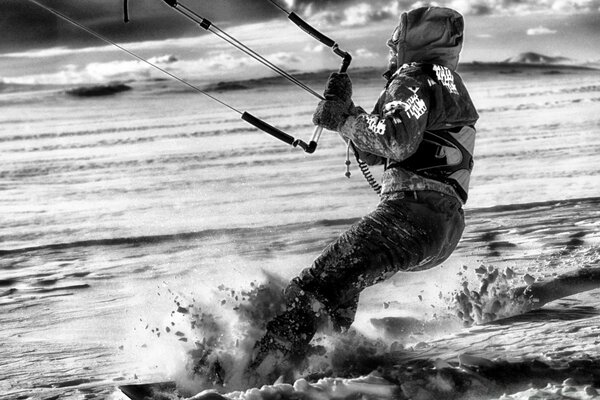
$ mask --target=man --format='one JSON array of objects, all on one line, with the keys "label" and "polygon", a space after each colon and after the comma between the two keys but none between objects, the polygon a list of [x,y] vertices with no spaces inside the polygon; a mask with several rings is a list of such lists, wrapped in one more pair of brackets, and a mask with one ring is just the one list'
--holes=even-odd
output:
[{"label": "man", "polygon": [[347,74],[331,74],[324,94],[325,100],[320,103],[313,117],[313,123],[338,132],[367,163],[385,165],[380,203],[374,211],[360,220],[322,252],[312,265],[291,281],[285,292],[287,310],[267,324],[266,335],[257,342],[249,369],[263,375],[281,372],[305,355],[308,344],[327,316],[337,330],[344,331],[353,323],[360,292],[367,287],[387,279],[399,271],[414,271],[432,268],[448,258],[457,245],[464,228],[462,205],[467,199],[469,178],[473,165],[472,157],[475,135],[474,125],[478,116],[460,76],[455,72],[462,46],[464,25],[462,16],[454,10],[437,7],[423,7],[402,14],[399,25],[388,42],[390,49],[389,71],[385,75],[388,81],[371,114],[352,104],[352,84]]}]

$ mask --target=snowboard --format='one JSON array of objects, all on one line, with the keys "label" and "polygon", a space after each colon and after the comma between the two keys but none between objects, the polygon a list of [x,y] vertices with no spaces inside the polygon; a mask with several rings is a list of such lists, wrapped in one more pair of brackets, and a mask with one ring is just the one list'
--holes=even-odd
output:
[{"label": "snowboard", "polygon": [[119,386],[119,390],[128,397],[133,400],[139,400],[159,398],[160,394],[178,395],[175,382],[168,381],[166,382],[149,383],[139,384],[131,384]]}]

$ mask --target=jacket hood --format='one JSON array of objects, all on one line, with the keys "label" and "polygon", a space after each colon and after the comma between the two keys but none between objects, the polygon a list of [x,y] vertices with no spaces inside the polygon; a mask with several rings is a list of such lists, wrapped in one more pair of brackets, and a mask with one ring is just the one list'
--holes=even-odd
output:
[{"label": "jacket hood", "polygon": [[403,13],[400,17],[400,21],[391,38],[388,42],[388,46],[396,53],[396,59],[392,56],[390,63],[396,62],[396,66],[390,65],[393,70],[406,63],[417,62],[430,63],[444,66],[452,70],[456,70],[463,41],[464,21],[461,14],[451,9],[442,7],[422,7]]}]

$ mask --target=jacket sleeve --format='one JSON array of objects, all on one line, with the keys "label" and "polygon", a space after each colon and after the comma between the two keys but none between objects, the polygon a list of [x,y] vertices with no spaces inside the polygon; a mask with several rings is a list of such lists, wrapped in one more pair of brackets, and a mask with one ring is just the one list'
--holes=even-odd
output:
[{"label": "jacket sleeve", "polygon": [[[361,149],[354,145],[352,150],[358,154],[358,158],[363,161],[369,166],[380,165],[385,165],[387,160],[386,158]],[[350,139],[344,135],[340,135],[346,144],[347,146]]]},{"label": "jacket sleeve", "polygon": [[426,80],[422,81],[412,77],[402,76],[394,79],[380,97],[377,104],[378,113],[367,113],[361,108],[355,108],[352,113],[340,128],[340,133],[345,137],[351,140],[359,150],[374,155],[399,161],[406,159],[416,151],[422,140],[429,116],[429,86]]}]

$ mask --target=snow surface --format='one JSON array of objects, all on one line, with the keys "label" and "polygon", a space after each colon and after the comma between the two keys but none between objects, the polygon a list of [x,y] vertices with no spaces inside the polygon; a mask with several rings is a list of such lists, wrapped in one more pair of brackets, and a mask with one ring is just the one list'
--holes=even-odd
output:
[{"label": "snow surface", "polygon": [[[261,333],[250,328],[247,321],[263,322],[279,303],[245,309],[263,314],[240,318],[241,293],[249,293],[263,285],[277,288],[311,263],[323,247],[378,202],[354,166],[351,180],[344,178],[345,148],[333,134],[325,133],[312,156],[282,144],[248,126],[234,114],[167,81],[131,82],[132,90],[103,98],[75,98],[65,95],[62,88],[0,93],[2,220],[0,227],[0,323],[3,339],[0,345],[0,398],[124,398],[115,385],[176,380],[185,396],[192,396],[206,385],[190,372],[198,342],[210,343],[210,324],[195,324],[190,305],[212,319],[213,332],[222,333],[212,352],[230,351],[229,364],[241,366],[245,353],[234,348],[247,346]],[[466,287],[480,293],[482,270],[514,273],[501,280],[488,305],[528,281],[546,279],[571,270],[598,267],[600,144],[599,127],[600,77],[597,71],[504,66],[463,72],[464,79],[481,114],[465,235],[455,254],[438,269],[416,273],[400,273],[387,282],[364,291],[351,338],[325,335],[316,344],[330,348],[340,375],[318,376],[297,384],[308,397],[322,399],[336,396],[376,397],[390,389],[399,398],[439,398],[439,390],[448,398],[500,398],[505,392],[514,398],[542,397],[559,390],[572,398],[592,398],[592,386],[597,384],[597,290],[585,297],[544,306],[549,310],[501,325],[465,327],[465,314],[453,299]],[[217,93],[221,98],[260,117],[298,137],[310,137],[314,100],[282,84]],[[355,102],[369,109],[383,86],[379,77],[361,75],[355,79]],[[318,374],[334,373],[332,358],[316,358],[307,366]],[[530,371],[566,371],[567,377],[548,374],[529,389]],[[239,382],[217,390],[242,396],[246,388]],[[489,392],[463,391],[449,382],[461,382]],[[493,318],[485,312],[471,314],[467,324]],[[267,391],[292,390],[286,385],[247,394],[266,398]],[[519,305],[498,317],[529,310]],[[317,88],[323,81],[308,81]]]}]

